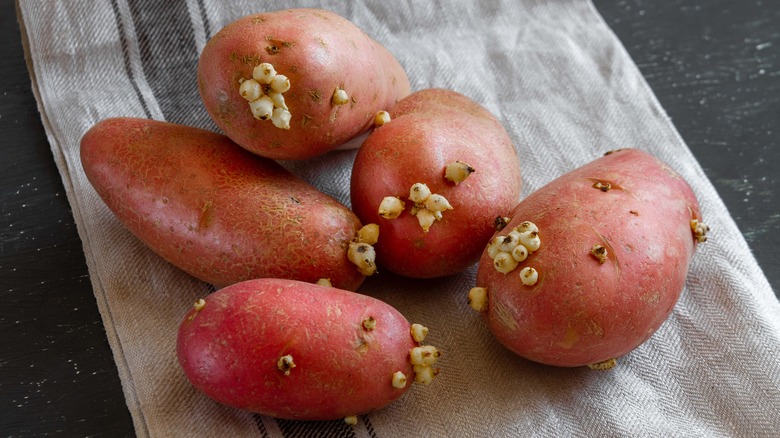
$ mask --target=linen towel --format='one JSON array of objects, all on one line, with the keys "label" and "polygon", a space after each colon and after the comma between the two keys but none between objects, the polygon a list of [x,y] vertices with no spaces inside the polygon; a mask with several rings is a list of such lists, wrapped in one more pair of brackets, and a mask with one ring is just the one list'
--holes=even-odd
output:
[{"label": "linen towel", "polygon": [[[780,431],[780,306],[730,214],[626,52],[588,0],[421,1],[234,1],[74,0],[18,3],[35,95],[83,244],[95,295],[138,436],[223,436],[270,437],[336,436],[365,437],[426,436],[774,436]],[[216,130],[200,102],[195,77],[198,55],[209,37],[239,16],[291,7],[323,7],[346,17],[388,48],[407,70],[414,90],[433,87],[449,88],[469,96],[495,114],[510,133],[522,162],[524,196],[556,177],[613,149],[631,146],[651,152],[679,172],[693,187],[712,232],[710,240],[697,249],[680,302],[658,332],[609,372],[557,368],[531,363],[512,354],[491,337],[480,317],[466,304],[466,293],[475,282],[475,266],[456,276],[421,282],[383,273],[366,281],[359,291],[381,299],[398,308],[410,320],[430,327],[429,342],[444,350],[439,377],[429,387],[414,386],[402,399],[383,410],[360,416],[358,424],[275,420],[216,404],[187,383],[174,355],[177,324],[195,300],[214,290],[160,259],[126,231],[98,197],[86,179],[79,160],[79,140],[86,130],[103,118],[119,116],[145,117]],[[349,176],[356,151],[346,150],[285,166],[326,193],[349,206]]]}]

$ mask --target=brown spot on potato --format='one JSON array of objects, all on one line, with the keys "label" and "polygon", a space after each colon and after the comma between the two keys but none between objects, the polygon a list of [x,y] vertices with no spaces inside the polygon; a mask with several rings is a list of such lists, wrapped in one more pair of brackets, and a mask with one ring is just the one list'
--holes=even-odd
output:
[{"label": "brown spot on potato", "polygon": [[314,89],[316,90],[311,90],[309,91],[309,95],[315,103],[316,102],[320,102],[322,99],[322,93],[318,90]]},{"label": "brown spot on potato", "polygon": [[576,344],[579,339],[579,335],[575,329],[571,327],[567,327],[567,328],[562,340],[557,343],[558,346],[565,349],[570,349]]},{"label": "brown spot on potato", "polygon": [[208,201],[202,206],[201,212],[198,223],[198,228],[206,228],[210,226],[214,219],[215,213],[215,208],[212,201]]},{"label": "brown spot on potato", "polygon": [[497,216],[494,220],[494,226],[496,230],[496,231],[500,231],[504,229],[508,224],[511,220],[511,219],[507,217]]},{"label": "brown spot on potato", "polygon": [[368,340],[363,337],[359,337],[354,340],[353,348],[356,352],[361,353],[366,353],[369,349],[370,344]]},{"label": "brown spot on potato", "polygon": [[241,56],[240,61],[241,63],[254,66],[254,65],[260,64],[261,60],[260,56],[256,54],[251,54],[249,55],[245,55]]}]

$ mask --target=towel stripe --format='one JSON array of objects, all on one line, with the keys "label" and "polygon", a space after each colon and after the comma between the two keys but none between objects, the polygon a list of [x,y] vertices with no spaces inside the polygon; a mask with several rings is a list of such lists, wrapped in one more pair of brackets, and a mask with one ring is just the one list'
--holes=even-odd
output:
[{"label": "towel stripe", "polygon": [[135,93],[143,109],[145,116],[150,119],[153,118],[145,100],[141,92],[134,74],[132,70],[125,30],[117,2],[117,0],[111,0],[110,3],[116,21],[117,29],[121,39],[122,51],[125,70]]}]

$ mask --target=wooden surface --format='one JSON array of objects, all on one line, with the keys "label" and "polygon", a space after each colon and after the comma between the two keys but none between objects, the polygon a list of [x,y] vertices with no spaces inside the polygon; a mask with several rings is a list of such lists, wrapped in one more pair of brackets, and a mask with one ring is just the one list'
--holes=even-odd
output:
[{"label": "wooden surface", "polygon": [[[0,265],[2,302],[0,319],[0,436],[133,436],[133,428],[92,291],[82,249],[59,176],[41,124],[30,85],[13,4],[5,1],[0,8],[0,163]],[[780,289],[780,270],[777,265],[780,248],[780,80],[780,1],[771,0],[593,0],[642,71],[666,111],[720,193],[777,293]]]}]

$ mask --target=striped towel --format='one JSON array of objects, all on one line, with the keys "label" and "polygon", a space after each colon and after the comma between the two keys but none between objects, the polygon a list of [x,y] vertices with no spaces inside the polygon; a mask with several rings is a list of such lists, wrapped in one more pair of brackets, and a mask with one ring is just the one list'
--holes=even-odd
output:
[{"label": "striped towel", "polygon": [[[725,206],[627,54],[588,0],[510,0],[483,2],[285,1],[283,7],[324,7],[347,17],[393,52],[407,71],[414,90],[438,86],[464,93],[496,114],[511,134],[524,170],[524,195],[610,149],[633,146],[650,152],[668,163],[690,183],[699,198],[706,221],[713,229],[710,241],[697,249],[683,295],[668,321],[649,341],[621,360],[611,372],[555,368],[532,363],[511,354],[494,340],[477,314],[469,309],[464,295],[474,283],[475,268],[445,279],[419,282],[384,273],[362,285],[360,292],[382,299],[432,330],[428,339],[444,351],[439,378],[429,387],[416,386],[389,408],[360,417],[358,423],[281,421],[221,406],[194,390],[187,382],[175,358],[175,335],[180,319],[194,301],[212,289],[158,258],[122,227],[88,184],[79,161],[79,139],[98,120],[116,116],[146,117],[216,130],[201,104],[194,79],[198,55],[210,35],[240,16],[282,7],[282,2],[199,0],[74,0],[19,3],[33,84],[54,157],[60,171],[84,247],[95,294],[138,436],[280,436],[291,437],[316,436],[776,436],[780,428],[780,306]],[[337,151],[312,160],[283,163],[296,174],[348,205],[348,182],[355,151]]]}]

